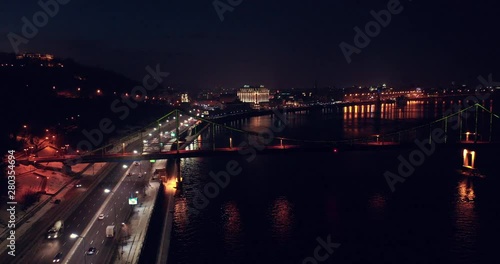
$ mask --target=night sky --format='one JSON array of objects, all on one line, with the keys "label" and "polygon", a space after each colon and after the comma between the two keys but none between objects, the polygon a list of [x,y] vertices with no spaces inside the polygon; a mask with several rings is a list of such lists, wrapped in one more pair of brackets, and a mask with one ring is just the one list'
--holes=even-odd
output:
[{"label": "night sky", "polygon": [[[364,30],[366,24],[374,19],[369,11],[387,9],[388,1],[359,0],[355,1],[282,1],[244,0],[232,10],[224,13],[224,21],[220,20],[211,0],[138,0],[134,1],[71,0],[65,5],[60,5],[60,9],[28,44],[19,45],[21,51],[54,53],[57,57],[72,58],[81,63],[115,71],[134,79],[141,79],[145,74],[144,66],[160,64],[162,70],[170,72],[168,84],[186,90],[209,88],[220,86],[232,88],[248,84],[263,84],[270,88],[312,87],[315,81],[321,86],[371,85],[385,83],[395,86],[430,86],[447,85],[454,81],[478,85],[477,76],[492,73],[494,80],[500,79],[500,67],[498,2],[493,0],[477,1],[400,1],[403,11],[393,15],[389,24],[381,30],[361,52],[351,56],[352,61],[349,65],[338,45],[343,41],[352,45],[356,26]],[[7,36],[10,31],[21,35],[22,17],[26,16],[31,21],[35,12],[42,10],[36,1],[3,0],[0,4],[0,51],[13,52]],[[220,0],[222,4],[229,0]]]}]

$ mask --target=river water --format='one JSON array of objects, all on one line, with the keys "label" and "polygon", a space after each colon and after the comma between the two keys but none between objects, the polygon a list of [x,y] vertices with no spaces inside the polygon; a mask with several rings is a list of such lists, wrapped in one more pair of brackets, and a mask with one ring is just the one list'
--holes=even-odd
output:
[{"label": "river water", "polygon": [[[494,151],[478,153],[476,164],[488,178],[468,178],[456,173],[462,164],[462,150],[437,147],[433,153],[424,157],[424,161],[403,182],[395,184],[393,193],[384,176],[386,170],[397,174],[400,163],[397,156],[408,157],[413,149],[376,151],[342,151],[327,153],[287,153],[276,155],[236,155],[229,157],[210,157],[182,159],[181,172],[185,185],[184,192],[176,198],[169,258],[169,263],[420,263],[499,263],[497,252],[500,217],[500,207],[498,171],[494,165],[500,161],[500,156]],[[274,125],[277,136],[298,139],[335,140],[349,138],[367,137],[423,124],[443,115],[452,102],[440,103],[411,103],[404,112],[389,105],[383,106],[379,115],[369,106],[361,106],[329,111],[316,111],[285,114],[286,120],[275,116],[262,116],[232,122],[227,125],[247,130],[262,131]],[[224,129],[218,129],[215,137],[216,147],[229,146],[229,137],[235,147],[247,140],[246,136]],[[226,187],[213,188],[215,180],[209,175],[239,171],[230,176]],[[206,131],[192,148],[211,148],[211,135]],[[473,128],[471,120],[463,121],[463,133]],[[480,120],[488,120],[488,116],[480,116]],[[330,245],[328,250],[322,247],[325,243]],[[199,196],[204,193],[205,203]],[[277,139],[270,144],[280,144]],[[484,132],[489,128],[481,125]]]}]

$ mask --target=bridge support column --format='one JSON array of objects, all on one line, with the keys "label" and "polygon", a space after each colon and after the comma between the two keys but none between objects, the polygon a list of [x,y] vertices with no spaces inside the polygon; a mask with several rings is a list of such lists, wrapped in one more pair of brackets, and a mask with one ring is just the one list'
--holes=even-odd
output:
[{"label": "bridge support column", "polygon": [[432,145],[432,124],[429,124],[429,145]]},{"label": "bridge support column", "polygon": [[478,135],[478,104],[476,104],[475,107],[475,132],[474,143],[477,143]]},{"label": "bridge support column", "polygon": [[448,129],[447,122],[447,116],[445,119],[445,129],[444,142],[446,145],[447,141],[447,127]]},{"label": "bridge support column", "polygon": [[490,111],[490,127],[489,140],[490,144],[492,141],[492,130],[493,116],[493,112]]},{"label": "bridge support column", "polygon": [[176,184],[176,189],[178,190],[182,190],[182,185],[183,185],[181,173],[181,160],[179,156],[176,160],[177,171]]},{"label": "bridge support column", "polygon": [[163,152],[162,151],[162,146],[161,137],[162,139],[161,132],[161,125],[158,120],[157,124],[158,124],[157,128],[158,126],[158,139],[159,149],[159,153]]},{"label": "bridge support column", "polygon": [[458,114],[459,120],[459,141],[461,144],[462,140],[462,119],[461,112],[463,111],[459,111],[459,116]]},{"label": "bridge support column", "polygon": [[176,137],[177,153],[179,153],[179,135],[180,137],[179,132],[179,110],[176,110]]},{"label": "bridge support column", "polygon": [[216,124],[212,123],[212,150],[215,150],[215,125]]}]

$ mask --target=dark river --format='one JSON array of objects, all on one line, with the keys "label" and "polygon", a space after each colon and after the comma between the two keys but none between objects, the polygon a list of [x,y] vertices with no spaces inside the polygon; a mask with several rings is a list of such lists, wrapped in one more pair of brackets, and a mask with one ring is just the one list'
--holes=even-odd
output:
[{"label": "dark river", "polygon": [[[286,153],[278,155],[264,155],[236,154],[230,157],[191,158],[180,161],[186,190],[176,198],[169,259],[169,263],[454,263],[499,263],[498,252],[500,229],[500,176],[496,164],[500,159],[498,152],[493,150],[476,151],[476,165],[487,177],[483,179],[463,176],[456,171],[462,167],[463,150],[437,144],[431,154],[423,156],[423,161],[401,182],[396,183],[392,192],[384,175],[388,172],[396,174],[401,163],[399,156],[406,159],[418,146],[402,150],[368,151],[342,151],[327,153]],[[384,104],[378,112],[373,106],[355,106],[329,111],[324,110],[286,114],[284,119],[277,116],[262,116],[232,122],[227,125],[246,130],[259,131],[275,126],[274,136],[290,138],[285,144],[294,144],[292,140],[337,140],[351,138],[368,137],[422,125],[443,116],[454,102],[441,102],[411,103],[403,110]],[[245,143],[249,137],[226,129],[216,129],[216,147],[228,146],[231,138],[234,147]],[[461,134],[474,130],[474,113],[462,120],[462,128],[447,128],[450,140],[459,138]],[[439,123],[406,132],[406,136],[424,140],[432,129],[444,125]],[[478,118],[482,123],[478,127],[480,138],[488,140],[490,115],[482,111]],[[201,136],[201,142],[194,143],[190,148],[210,148],[212,144],[208,129]],[[225,175],[222,187],[209,175]],[[494,120],[496,129],[500,129],[499,122]],[[280,144],[279,140],[272,140],[270,144]]]}]

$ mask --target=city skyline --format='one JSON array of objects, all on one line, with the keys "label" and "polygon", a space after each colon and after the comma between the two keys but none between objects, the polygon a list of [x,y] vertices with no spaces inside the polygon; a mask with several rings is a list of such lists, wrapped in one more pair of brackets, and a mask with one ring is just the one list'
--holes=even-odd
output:
[{"label": "city skyline", "polygon": [[[239,4],[224,12],[222,22],[213,2],[178,3],[149,1],[139,5],[131,2],[109,3],[61,1],[56,12],[37,28],[37,34],[31,38],[24,36],[22,30],[27,21],[33,22],[34,15],[45,9],[35,2],[20,7],[9,1],[2,4],[9,12],[4,15],[0,31],[5,37],[0,44],[0,50],[13,53],[15,45],[22,52],[37,51],[75,60],[83,64],[115,71],[135,80],[140,78],[146,64],[161,63],[171,74],[167,85],[198,89],[214,87],[238,87],[245,83],[262,83],[269,87],[310,87],[316,82],[321,86],[334,86],[344,87],[356,84],[368,86],[375,83],[389,83],[402,86],[432,86],[447,85],[454,81],[458,83],[473,83],[478,75],[497,74],[500,67],[495,63],[500,57],[495,45],[498,38],[495,34],[494,11],[497,3],[490,1],[464,4],[426,3],[415,1],[356,1],[303,3],[299,2],[275,3],[232,1]],[[369,39],[366,44],[356,45],[355,37],[367,33]],[[28,41],[12,45],[12,33]],[[389,19],[386,15],[389,6],[393,9]],[[371,27],[372,33],[366,32],[366,26]]]}]

